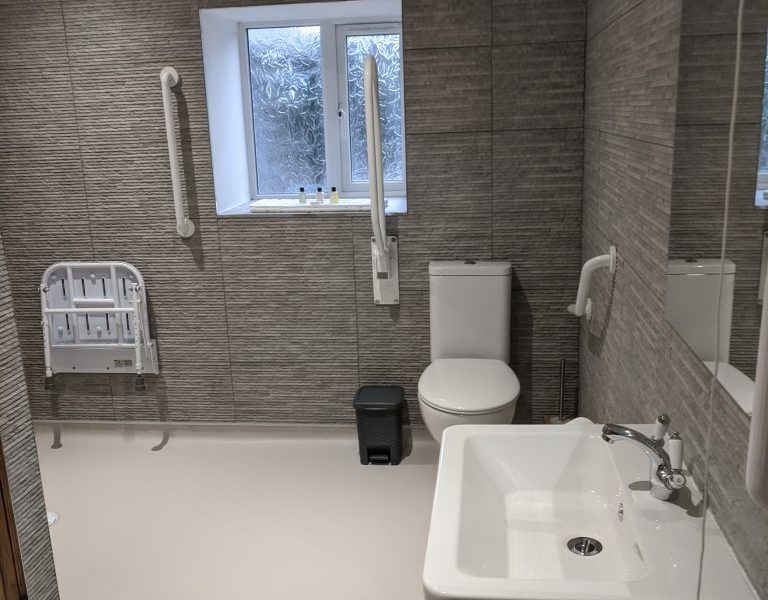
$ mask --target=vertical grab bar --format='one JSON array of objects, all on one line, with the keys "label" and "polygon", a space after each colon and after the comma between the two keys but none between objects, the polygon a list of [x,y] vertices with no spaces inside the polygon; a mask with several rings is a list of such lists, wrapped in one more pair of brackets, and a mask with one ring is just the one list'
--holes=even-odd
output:
[{"label": "vertical grab bar", "polygon": [[176,70],[172,67],[165,67],[161,70],[160,75],[165,123],[169,156],[177,233],[183,238],[188,238],[194,233],[195,229],[194,223],[187,218],[184,213],[183,200],[181,187],[176,138],[173,115],[173,107],[170,88],[178,84],[179,76]]},{"label": "vertical grab bar", "polygon": [[389,254],[390,243],[387,237],[385,227],[385,214],[383,184],[382,150],[381,148],[377,66],[374,56],[369,54],[365,57],[364,76],[365,110],[368,167],[370,186],[371,219],[377,253],[376,264],[380,277],[387,278],[389,274]]}]

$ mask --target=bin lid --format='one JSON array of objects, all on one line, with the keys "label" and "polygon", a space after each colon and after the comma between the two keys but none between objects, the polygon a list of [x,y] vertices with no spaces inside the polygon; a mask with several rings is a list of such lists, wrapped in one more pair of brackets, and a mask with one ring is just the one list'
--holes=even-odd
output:
[{"label": "bin lid", "polygon": [[356,408],[397,409],[403,404],[404,398],[404,389],[400,386],[363,386],[358,390],[352,405]]}]

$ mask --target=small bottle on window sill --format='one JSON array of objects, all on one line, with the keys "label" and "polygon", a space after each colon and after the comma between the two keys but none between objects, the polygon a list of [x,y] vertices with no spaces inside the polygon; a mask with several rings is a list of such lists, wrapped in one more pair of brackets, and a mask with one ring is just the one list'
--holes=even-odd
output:
[{"label": "small bottle on window sill", "polygon": [[307,199],[305,189],[304,187],[300,187],[299,190],[298,198],[300,206],[301,205],[306,205],[307,203]]},{"label": "small bottle on window sill", "polygon": [[338,205],[339,203],[339,195],[336,187],[332,187],[331,189],[330,196],[330,204],[333,205]]},{"label": "small bottle on window sill", "polygon": [[316,195],[315,204],[322,204],[324,201],[324,196],[323,192],[322,187],[318,187],[317,190]]}]

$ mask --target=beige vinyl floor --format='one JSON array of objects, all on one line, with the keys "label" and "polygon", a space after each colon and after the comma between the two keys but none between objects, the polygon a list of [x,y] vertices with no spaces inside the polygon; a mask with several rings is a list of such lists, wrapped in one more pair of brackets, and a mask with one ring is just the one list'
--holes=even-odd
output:
[{"label": "beige vinyl floor", "polygon": [[416,432],[411,455],[398,466],[364,466],[359,463],[355,428],[251,427],[177,427],[166,433],[156,426],[67,424],[56,435],[52,424],[38,423],[36,431],[47,508],[60,516],[51,533],[62,600],[310,600],[421,600],[420,581],[437,467],[438,447],[422,430]]}]

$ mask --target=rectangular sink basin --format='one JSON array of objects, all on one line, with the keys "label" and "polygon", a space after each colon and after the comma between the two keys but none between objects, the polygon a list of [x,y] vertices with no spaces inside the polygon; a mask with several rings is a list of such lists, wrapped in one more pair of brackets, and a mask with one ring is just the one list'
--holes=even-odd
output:
[{"label": "rectangular sink basin", "polygon": [[[654,500],[648,491],[649,461],[640,449],[624,441],[609,445],[600,438],[601,426],[580,418],[566,426],[507,426],[501,425],[457,426],[447,429],[443,441],[424,571],[425,597],[431,599],[610,600],[626,599],[679,600],[695,597],[702,520],[689,492],[684,492],[677,503]],[[713,519],[708,518],[707,551],[715,562],[704,598],[737,600],[755,598]]]}]

